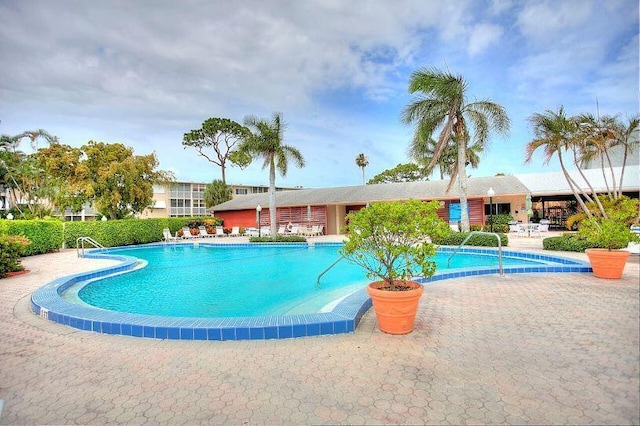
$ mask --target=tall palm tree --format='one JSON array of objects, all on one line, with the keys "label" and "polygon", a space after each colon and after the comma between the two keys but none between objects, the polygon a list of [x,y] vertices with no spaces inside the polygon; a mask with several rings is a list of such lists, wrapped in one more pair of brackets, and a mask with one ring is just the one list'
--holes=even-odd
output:
[{"label": "tall palm tree", "polygon": [[369,163],[369,161],[367,157],[366,157],[364,153],[360,153],[355,159],[356,165],[362,169],[362,184],[365,185],[365,167],[367,167]]},{"label": "tall palm tree", "polygon": [[416,98],[403,109],[401,116],[404,123],[417,125],[416,131],[424,131],[431,135],[438,130],[440,131],[432,158],[427,167],[430,172],[445,155],[451,142],[455,144],[457,151],[457,159],[451,170],[451,177],[447,190],[451,188],[457,177],[461,209],[461,226],[463,231],[468,232],[470,228],[467,207],[467,176],[465,170],[467,159],[467,150],[470,139],[469,124],[473,130],[473,143],[482,149],[486,144],[491,130],[507,133],[509,129],[510,122],[505,109],[499,104],[486,100],[467,102],[466,93],[468,86],[462,76],[455,76],[448,72],[444,72],[434,68],[423,68],[412,73],[409,83],[409,93],[419,93]]},{"label": "tall palm tree", "polygon": [[245,117],[244,125],[250,129],[251,133],[246,139],[241,149],[253,157],[264,159],[262,169],[269,167],[269,197],[270,231],[272,237],[277,236],[276,198],[275,200],[276,189],[275,182],[277,169],[283,177],[286,176],[289,160],[293,161],[297,167],[304,167],[305,163],[304,157],[298,149],[292,146],[284,144],[284,132],[286,125],[283,120],[281,113],[274,113],[270,121],[252,116]]},{"label": "tall palm tree", "polygon": [[525,163],[530,163],[534,152],[539,148],[544,147],[544,161],[547,165],[555,154],[558,158],[561,169],[577,202],[588,217],[592,217],[591,211],[587,208],[583,199],[579,194],[581,190],[579,186],[569,174],[564,162],[563,151],[570,149],[575,141],[575,136],[579,127],[577,121],[570,118],[566,117],[563,107],[559,107],[558,112],[548,110],[541,114],[537,113],[532,114],[528,119],[533,131],[535,139],[531,140],[526,146]]}]

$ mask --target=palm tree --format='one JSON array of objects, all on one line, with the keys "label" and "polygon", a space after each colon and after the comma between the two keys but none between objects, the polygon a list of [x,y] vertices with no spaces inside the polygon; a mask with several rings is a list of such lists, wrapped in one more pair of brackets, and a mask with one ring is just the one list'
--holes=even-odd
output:
[{"label": "palm tree", "polygon": [[571,148],[575,141],[575,136],[579,127],[577,121],[566,117],[563,107],[559,107],[558,112],[547,110],[544,114],[535,113],[527,119],[532,127],[535,139],[531,140],[526,146],[525,163],[530,163],[534,152],[539,148],[544,147],[544,161],[547,165],[553,156],[557,155],[561,169],[566,179],[575,198],[584,212],[589,217],[593,217],[590,211],[586,206],[584,201],[577,191],[581,191],[580,187],[569,174],[564,163],[564,159],[562,155],[563,151]]},{"label": "palm tree", "polygon": [[420,93],[402,112],[403,123],[417,125],[416,131],[423,131],[431,135],[439,129],[440,131],[432,157],[427,167],[430,172],[446,154],[451,142],[455,144],[457,151],[457,160],[451,169],[450,180],[447,191],[452,187],[457,176],[461,209],[461,223],[462,231],[468,232],[470,228],[467,210],[467,176],[465,171],[468,145],[470,137],[468,122],[473,129],[473,143],[482,149],[486,145],[490,130],[508,133],[510,122],[505,109],[499,104],[486,100],[468,103],[466,99],[467,84],[461,75],[455,76],[448,72],[444,72],[434,68],[423,68],[412,73],[409,83],[409,93]]},{"label": "palm tree", "polygon": [[364,153],[360,153],[355,159],[356,165],[362,169],[362,184],[365,185],[365,167],[368,166],[369,162],[368,158],[366,157]]},{"label": "palm tree", "polygon": [[[409,157],[421,165],[428,165],[433,157],[437,143],[430,135],[425,134],[424,130],[419,129],[415,134],[408,151]],[[446,176],[450,176],[453,170],[453,166],[457,163],[456,159],[457,155],[457,148],[452,139],[447,149],[443,153],[437,164],[441,181]],[[466,165],[470,165],[474,169],[478,167],[480,160],[480,154],[482,147],[476,144],[467,147],[466,156],[467,158]]]},{"label": "palm tree", "polygon": [[275,184],[276,168],[283,177],[286,176],[289,161],[292,160],[297,167],[304,167],[305,161],[300,151],[294,147],[283,143],[284,136],[284,132],[286,125],[283,121],[281,113],[274,113],[272,119],[269,121],[252,116],[245,117],[244,122],[245,126],[249,128],[251,132],[240,149],[254,157],[263,158],[264,162],[262,168],[269,167],[269,202],[270,224],[271,236],[275,238],[277,229],[276,201],[275,197],[276,189]]}]

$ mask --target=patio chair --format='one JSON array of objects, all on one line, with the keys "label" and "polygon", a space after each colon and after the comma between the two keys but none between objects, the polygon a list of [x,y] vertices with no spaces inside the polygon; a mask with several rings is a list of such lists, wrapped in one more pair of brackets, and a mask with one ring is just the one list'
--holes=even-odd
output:
[{"label": "patio chair", "polygon": [[518,224],[517,227],[517,237],[519,237],[524,236],[528,234],[528,227],[523,224]]},{"label": "patio chair", "polygon": [[288,234],[286,230],[286,225],[279,225],[277,233],[277,235],[283,236]]},{"label": "patio chair", "polygon": [[172,236],[169,228],[165,228],[164,230],[163,228],[163,240],[165,243],[172,242],[177,242],[178,238],[177,236]]},{"label": "patio chair", "polygon": [[544,232],[548,233],[549,231],[550,221],[546,219],[542,219],[541,221],[540,219],[538,231],[540,233]]},{"label": "patio chair", "polygon": [[[627,247],[622,250],[624,250],[629,251],[631,254],[640,255],[640,243],[636,242],[629,242]],[[632,232],[633,232],[640,236],[640,226],[636,225],[632,225],[630,228]]]},{"label": "patio chair", "polygon": [[195,237],[191,234],[191,231],[189,227],[183,227],[182,229],[183,233],[182,238],[185,239],[190,239]]},{"label": "patio chair", "polygon": [[300,235],[300,226],[298,225],[294,225],[291,227],[290,234],[291,235]]},{"label": "patio chair", "polygon": [[208,233],[206,229],[206,226],[199,226],[199,236],[204,238],[208,238],[215,237],[215,235]]},{"label": "patio chair", "polygon": [[267,236],[267,237],[271,235],[271,231],[270,227],[266,226],[264,226],[260,228],[260,233],[262,237]]},{"label": "patio chair", "polygon": [[237,237],[241,235],[238,226],[234,227],[232,227],[232,229],[229,235],[229,237]]},{"label": "patio chair", "polygon": [[312,225],[310,232],[310,236],[319,236],[320,234],[320,230],[318,225]]},{"label": "patio chair", "polygon": [[513,233],[517,234],[519,232],[518,223],[517,221],[510,221],[512,222],[508,222],[509,229],[509,233]]},{"label": "patio chair", "polygon": [[216,232],[215,236],[218,237],[227,237],[227,234],[224,233],[224,231],[223,227],[219,226],[216,227]]}]

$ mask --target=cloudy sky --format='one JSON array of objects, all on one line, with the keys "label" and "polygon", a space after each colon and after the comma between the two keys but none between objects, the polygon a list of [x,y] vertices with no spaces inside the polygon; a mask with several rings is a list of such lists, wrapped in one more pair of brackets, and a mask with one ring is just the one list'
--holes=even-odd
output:
[{"label": "cloudy sky", "polygon": [[[524,147],[532,136],[526,120],[532,113],[564,106],[568,114],[596,113],[596,98],[600,114],[638,114],[638,0],[493,0],[449,0],[350,1],[342,0],[168,1],[0,0],[0,133],[11,135],[40,127],[59,137],[62,143],[78,147],[90,140],[125,143],[140,154],[156,152],[162,169],[173,171],[179,181],[209,182],[220,177],[220,169],[180,144],[184,133],[200,127],[208,117],[226,117],[241,123],[247,114],[268,118],[281,111],[287,124],[284,142],[300,149],[307,161],[305,169],[290,168],[287,178],[277,177],[278,185],[318,187],[360,184],[362,174],[355,164],[356,154],[365,153],[370,159],[367,178],[407,160],[407,150],[414,129],[401,123],[400,111],[413,97],[406,91],[410,74],[420,67],[437,67],[464,76],[469,86],[469,99],[489,99],[505,106],[513,124],[509,136],[493,136],[478,169],[467,171],[472,176],[557,170],[555,163],[545,167],[539,156],[528,166],[523,165]],[[229,183],[268,185],[267,173],[258,161],[244,170],[228,169],[227,179]]]}]

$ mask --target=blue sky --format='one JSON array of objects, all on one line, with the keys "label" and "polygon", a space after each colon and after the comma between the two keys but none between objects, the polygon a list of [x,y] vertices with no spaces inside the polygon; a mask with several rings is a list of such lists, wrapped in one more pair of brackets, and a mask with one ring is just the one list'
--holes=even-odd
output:
[{"label": "blue sky", "polygon": [[[180,181],[208,182],[220,177],[220,169],[181,144],[183,133],[200,127],[208,117],[226,117],[241,123],[246,114],[269,118],[276,111],[282,112],[286,123],[285,142],[300,149],[308,163],[302,170],[291,167],[285,179],[278,175],[277,185],[315,187],[358,185],[362,177],[354,158],[363,151],[368,157],[367,178],[408,160],[406,152],[414,130],[400,122],[400,111],[413,97],[406,91],[411,72],[422,67],[439,67],[464,76],[469,86],[469,99],[489,99],[505,107],[513,124],[509,136],[493,135],[477,169],[467,170],[472,177],[557,170],[557,164],[543,165],[540,155],[524,166],[524,147],[532,136],[526,120],[533,113],[564,106],[568,114],[596,113],[596,98],[600,114],[637,115],[639,90],[638,0],[576,1],[473,0],[361,1],[316,0],[302,1],[102,1],[0,0],[0,133],[11,134],[42,127],[70,146],[80,146],[90,140],[125,143],[140,154],[157,153],[161,169],[172,170]],[[268,175],[257,161],[245,170],[229,168],[227,174],[228,183],[268,185]]]}]

